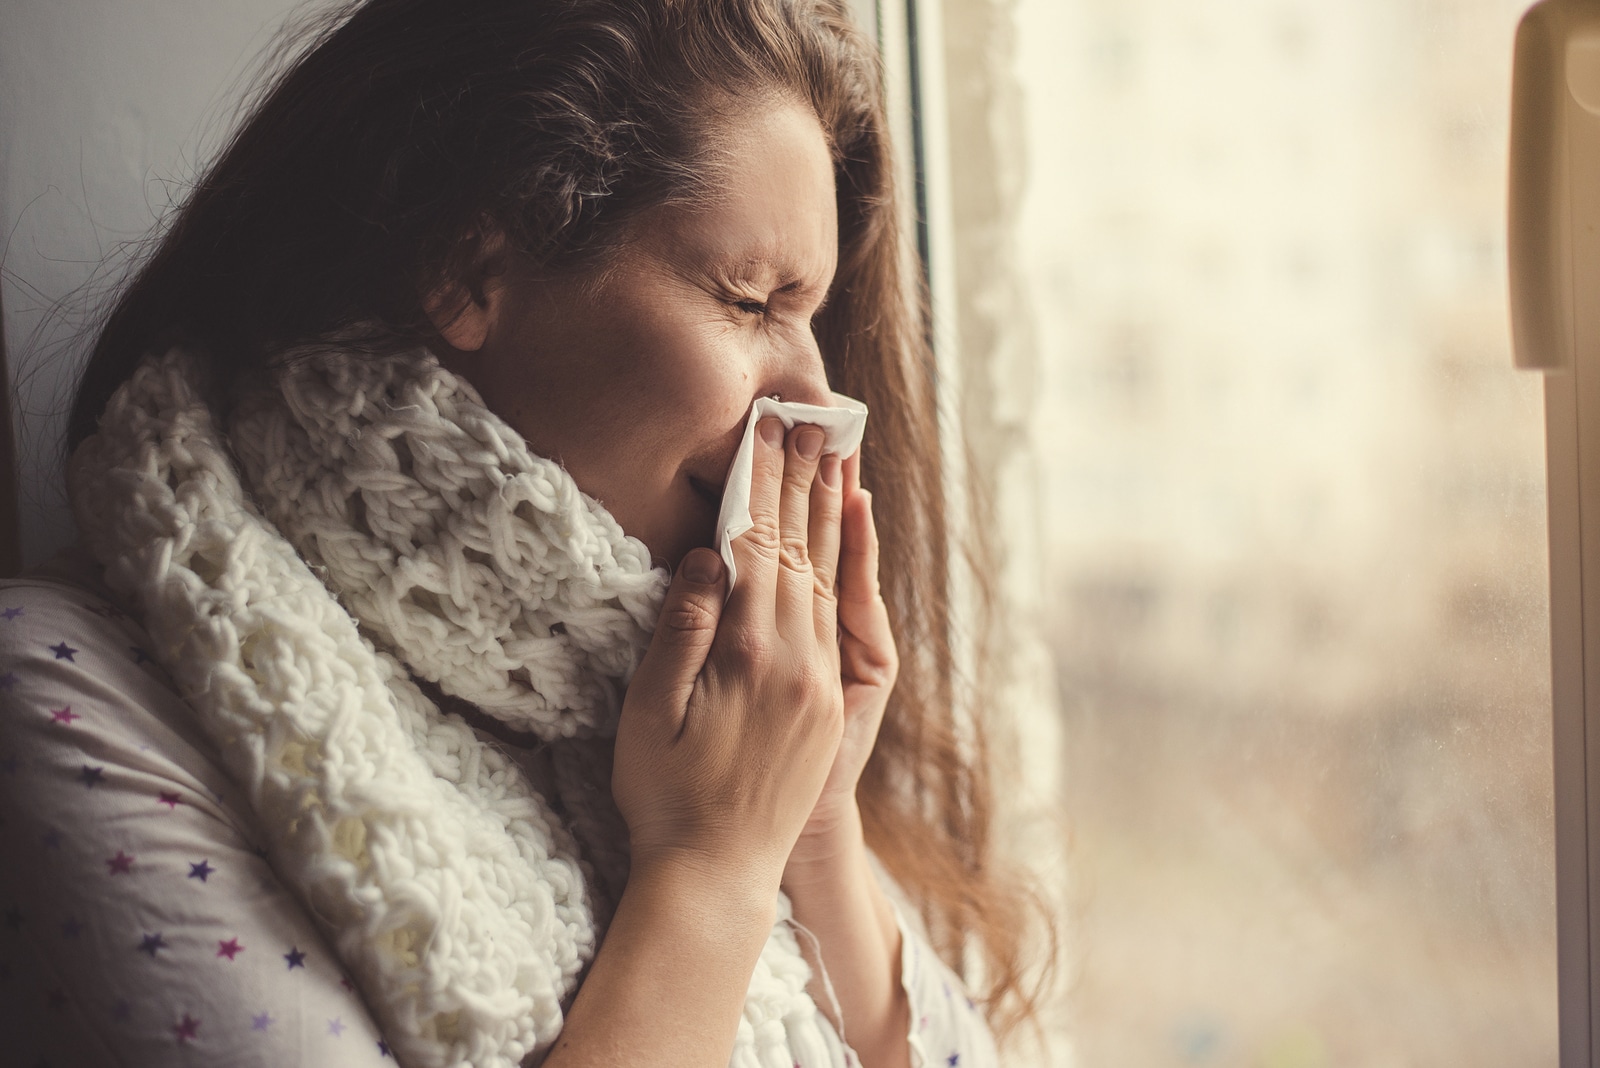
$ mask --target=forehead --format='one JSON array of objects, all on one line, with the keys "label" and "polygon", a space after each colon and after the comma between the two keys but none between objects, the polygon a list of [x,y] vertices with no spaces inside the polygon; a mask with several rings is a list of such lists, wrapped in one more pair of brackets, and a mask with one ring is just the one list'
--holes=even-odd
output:
[{"label": "forehead", "polygon": [[708,177],[709,195],[694,206],[666,209],[646,224],[642,238],[653,241],[669,259],[703,268],[748,275],[767,272],[786,276],[784,281],[803,281],[826,285],[833,275],[838,253],[838,228],[832,156],[821,125],[809,108],[786,102],[773,102],[729,115],[718,137],[712,174]]}]

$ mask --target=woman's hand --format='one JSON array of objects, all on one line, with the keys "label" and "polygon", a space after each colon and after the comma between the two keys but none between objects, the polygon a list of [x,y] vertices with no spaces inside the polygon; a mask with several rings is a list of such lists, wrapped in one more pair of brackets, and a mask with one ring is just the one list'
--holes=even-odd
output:
[{"label": "woman's hand", "polygon": [[[767,419],[759,426],[751,498],[752,530],[733,542],[741,582],[723,605],[723,570],[719,556],[702,548],[687,555],[667,595],[652,645],[628,689],[617,739],[612,791],[630,830],[633,864],[618,924],[662,924],[674,919],[711,918],[714,931],[739,931],[758,904],[770,910],[780,879],[790,895],[795,918],[815,935],[818,973],[830,975],[849,1019],[833,1021],[872,1068],[909,1065],[909,1005],[899,983],[900,936],[893,912],[868,865],[854,792],[877,735],[899,663],[878,583],[878,545],[869,496],[859,485],[859,458],[818,457],[824,434],[816,427],[796,427],[785,450],[780,420]],[[646,966],[619,954],[614,926],[601,976],[608,979]]]},{"label": "woman's hand", "polygon": [[859,840],[859,815],[856,805],[856,787],[877,739],[889,696],[897,678],[899,660],[879,582],[879,543],[871,509],[871,494],[860,486],[860,456],[859,451],[843,463],[844,491],[841,527],[842,542],[836,584],[839,619],[839,646],[845,723],[843,737],[818,802],[791,854],[787,870],[793,872],[812,864],[834,859],[839,851],[853,848]]},{"label": "woman's hand", "polygon": [[[797,426],[785,439],[781,420],[768,418],[758,426],[751,495],[752,529],[732,544],[741,581],[723,604],[724,569],[716,553],[698,548],[686,556],[666,598],[653,641],[627,692],[616,742],[613,793],[629,829],[635,873],[663,867],[742,881],[754,876],[771,899],[800,831],[817,815],[819,795],[836,774],[846,718],[837,625],[843,617],[834,593],[846,475],[838,457],[820,457],[823,432],[814,426]],[[858,500],[850,592],[859,600],[865,595],[862,530],[871,530],[864,500]]]}]

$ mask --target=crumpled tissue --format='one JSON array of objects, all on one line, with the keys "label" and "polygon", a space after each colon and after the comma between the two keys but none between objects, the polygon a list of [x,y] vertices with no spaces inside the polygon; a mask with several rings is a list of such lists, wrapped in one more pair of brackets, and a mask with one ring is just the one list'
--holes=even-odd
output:
[{"label": "crumpled tissue", "polygon": [[867,413],[866,404],[834,392],[832,407],[780,401],[765,396],[755,401],[738,451],[727,475],[719,513],[720,551],[728,572],[728,592],[732,591],[738,576],[731,543],[754,525],[749,509],[757,422],[774,415],[781,419],[786,429],[802,424],[816,424],[824,433],[823,453],[848,458],[861,445]]}]

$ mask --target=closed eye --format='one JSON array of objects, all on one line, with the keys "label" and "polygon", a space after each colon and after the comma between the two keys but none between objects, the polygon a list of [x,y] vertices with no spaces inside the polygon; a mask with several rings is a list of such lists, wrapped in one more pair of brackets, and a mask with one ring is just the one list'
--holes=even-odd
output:
[{"label": "closed eye", "polygon": [[768,312],[769,308],[768,304],[759,301],[749,300],[739,300],[733,302],[734,306],[746,314],[759,315],[764,315]]}]

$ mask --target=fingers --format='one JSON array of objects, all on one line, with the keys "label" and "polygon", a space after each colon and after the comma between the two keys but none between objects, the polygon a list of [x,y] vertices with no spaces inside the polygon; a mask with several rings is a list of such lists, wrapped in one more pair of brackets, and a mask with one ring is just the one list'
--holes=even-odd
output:
[{"label": "fingers", "polygon": [[774,581],[780,544],[780,503],[781,481],[785,463],[784,428],[781,420],[768,417],[758,424],[754,443],[749,507],[752,527],[733,541],[732,550],[740,579],[730,598],[729,613],[740,616],[749,611],[757,618],[770,618],[770,607],[774,598]]},{"label": "fingers", "polygon": [[[818,562],[826,569],[826,588],[830,588],[836,567],[838,503],[842,496],[841,478],[836,475],[837,459],[830,458],[829,470],[835,484],[829,487],[820,478],[825,435],[818,426],[800,425],[785,433],[781,420],[770,417],[759,422],[753,458],[750,503],[752,528],[733,543],[741,579],[730,603],[730,612],[743,619],[746,612],[775,612],[782,629],[814,622]],[[830,615],[829,638],[833,634]]]},{"label": "fingers", "polygon": [[804,424],[790,432],[781,491],[780,533],[785,562],[800,571],[810,559],[808,548],[810,529],[810,500],[812,485],[816,477],[824,440],[822,429]]},{"label": "fingers", "polygon": [[781,549],[776,592],[776,614],[780,632],[796,635],[814,633],[816,589],[810,543],[811,491],[817,475],[824,439],[822,429],[809,425],[796,426],[789,436],[781,493],[780,530]]},{"label": "fingers", "polygon": [[674,735],[682,731],[684,713],[694,686],[712,646],[723,605],[724,568],[719,554],[709,549],[697,548],[685,556],[667,592],[653,639],[630,684],[629,692],[652,695],[651,706],[672,717],[665,725]]},{"label": "fingers", "polygon": [[825,435],[820,427],[797,425],[785,435],[780,420],[771,417],[757,424],[750,499],[751,529],[735,541],[734,548],[742,580],[730,599],[725,615],[733,625],[745,627],[760,619],[776,620],[779,632],[794,637],[807,632],[826,648],[835,649],[839,620],[837,600],[833,595],[840,562],[842,508],[846,499],[846,462],[853,466],[852,476],[859,482],[859,460],[823,454]]},{"label": "fingers", "polygon": [[[852,496],[860,493],[860,448],[848,457],[827,456],[819,467],[819,478],[830,492],[832,499],[826,503],[832,506],[833,528],[826,532],[820,529],[817,519],[813,521],[813,541],[818,542],[827,537],[826,551],[813,553],[814,565],[818,569],[819,579],[828,589],[837,591],[840,543],[843,536],[843,512]],[[836,474],[827,468],[829,461],[837,462]]]},{"label": "fingers", "polygon": [[842,544],[838,584],[841,667],[845,680],[881,687],[892,687],[898,668],[898,656],[885,602],[881,597],[879,581],[879,543],[871,511],[871,494],[859,489],[845,500],[842,525]]},{"label": "fingers", "polygon": [[841,541],[836,589],[841,607],[871,604],[879,597],[879,542],[871,511],[871,493],[858,488],[844,503],[841,524]]},{"label": "fingers", "polygon": [[841,536],[840,525],[843,496],[842,488],[843,476],[842,462],[838,456],[830,454],[821,457],[810,495],[810,507],[808,543],[813,572],[819,588],[830,591],[834,588],[837,570]]}]

